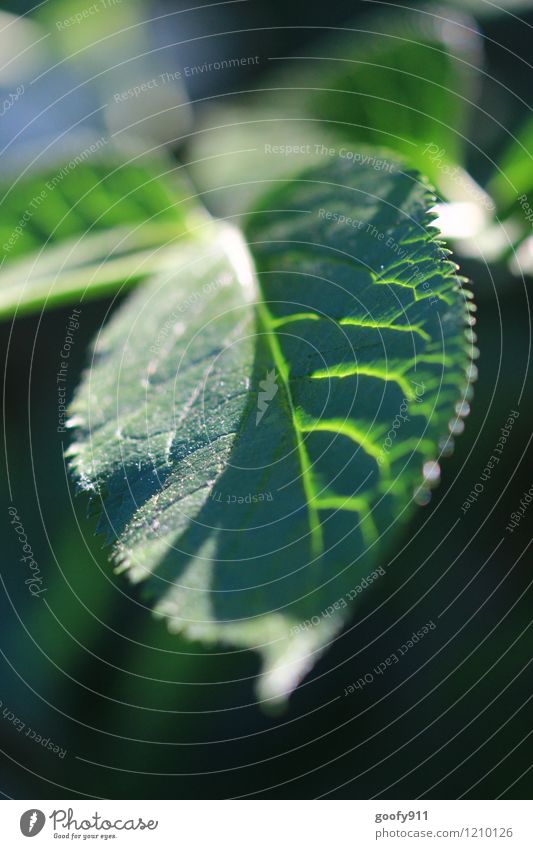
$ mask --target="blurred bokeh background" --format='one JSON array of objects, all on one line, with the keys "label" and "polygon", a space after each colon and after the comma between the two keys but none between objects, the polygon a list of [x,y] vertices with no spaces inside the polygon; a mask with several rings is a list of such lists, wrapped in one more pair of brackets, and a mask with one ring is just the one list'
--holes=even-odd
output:
[{"label": "blurred bokeh background", "polygon": [[[270,714],[256,705],[254,687],[259,662],[251,652],[216,650],[168,634],[164,624],[152,619],[124,579],[112,573],[105,544],[67,475],[63,454],[69,437],[57,433],[56,377],[58,356],[71,306],[0,323],[4,373],[4,428],[0,616],[0,790],[10,798],[215,798],[232,796],[384,798],[530,797],[533,786],[531,731],[532,670],[530,513],[511,535],[505,528],[533,479],[527,451],[531,434],[530,322],[527,232],[513,193],[499,187],[497,220],[518,222],[525,260],[517,270],[509,250],[490,251],[498,236],[491,233],[478,251],[468,237],[455,244],[462,272],[473,279],[478,312],[479,377],[466,429],[443,468],[443,482],[406,531],[404,546],[389,559],[386,578],[361,598],[350,625],[296,691],[284,712]],[[232,215],[240,210],[238,190],[227,201],[216,186],[257,166],[242,154],[216,158],[223,144],[235,151],[264,139],[263,128],[239,128],[230,141],[212,130],[228,115],[272,115],[283,120],[285,107],[273,91],[294,56],[316,57],[316,43],[353,39],[353,56],[369,56],[357,70],[365,82],[380,63],[381,23],[399,28],[400,39],[416,41],[437,18],[442,38],[452,45],[472,103],[463,116],[458,99],[437,91],[431,69],[408,57],[416,71],[431,78],[431,96],[442,114],[443,138],[424,135],[423,120],[415,117],[403,136],[443,145],[451,156],[460,134],[461,164],[481,186],[498,188],[498,169],[511,155],[517,192],[533,188],[531,141],[533,3],[469,2],[405,5],[376,2],[245,1],[197,4],[113,2],[78,26],[56,26],[91,3],[63,1],[39,4],[4,3],[0,21],[0,89],[2,101],[23,84],[25,93],[0,117],[0,177],[9,183],[30,161],[57,162],[102,135],[164,145],[179,162],[190,163],[189,177],[212,211]],[[70,398],[85,365],[89,342],[120,300],[102,297],[83,304],[67,378]],[[356,694],[343,698],[344,688],[389,655],[413,631],[432,618],[439,626],[401,665]],[[8,500],[15,504],[47,584],[46,606],[29,594],[21,578],[19,543],[9,524]],[[461,507],[482,473],[512,409],[520,411],[502,458],[477,502],[464,514]],[[155,97],[117,102],[113,95],[159,74],[174,75]],[[385,75],[383,97],[418,97],[403,77],[396,91]],[[313,81],[319,62],[295,60],[294,79]],[[345,120],[368,127],[374,116],[359,100]],[[251,57],[250,61],[219,70],[184,71],[221,62],[229,57]],[[29,727],[65,752],[61,757],[24,733]],[[523,127],[526,153],[504,154]],[[394,130],[401,114],[386,117]],[[10,713],[26,724],[18,731]],[[15,27],[9,15],[25,15]]]}]

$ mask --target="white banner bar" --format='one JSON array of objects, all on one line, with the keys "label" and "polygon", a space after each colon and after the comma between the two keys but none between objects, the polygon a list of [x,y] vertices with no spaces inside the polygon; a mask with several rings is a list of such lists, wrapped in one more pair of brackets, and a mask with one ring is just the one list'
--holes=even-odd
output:
[{"label": "white banner bar", "polygon": [[199,849],[289,849],[299,847],[323,849],[327,846],[352,847],[359,849],[374,846],[402,846],[411,849],[463,846],[494,846],[500,849],[533,849],[533,804],[529,801],[350,801],[294,801],[272,800],[228,801],[133,801],[129,800],[37,801],[8,801],[0,804],[0,846],[10,847],[28,846],[28,840],[35,837],[35,847],[67,844],[161,847],[193,846]]}]

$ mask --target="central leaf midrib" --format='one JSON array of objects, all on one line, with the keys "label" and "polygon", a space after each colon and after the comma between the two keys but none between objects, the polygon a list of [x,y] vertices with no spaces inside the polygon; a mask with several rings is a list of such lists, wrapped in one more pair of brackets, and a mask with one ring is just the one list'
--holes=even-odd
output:
[{"label": "central leaf midrib", "polygon": [[311,538],[311,549],[313,556],[318,557],[324,552],[324,546],[322,529],[318,509],[315,505],[315,495],[312,477],[312,463],[308,454],[304,438],[298,428],[289,382],[289,368],[281,350],[277,336],[275,332],[270,314],[266,304],[259,302],[259,317],[265,331],[274,362],[282,382],[288,405],[288,409],[297,447],[302,477],[302,481],[307,505]]}]

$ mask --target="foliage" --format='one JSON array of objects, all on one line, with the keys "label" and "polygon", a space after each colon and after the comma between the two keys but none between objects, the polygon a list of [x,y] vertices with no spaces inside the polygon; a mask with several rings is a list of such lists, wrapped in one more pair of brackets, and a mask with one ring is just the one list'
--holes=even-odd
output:
[{"label": "foliage", "polygon": [[265,659],[265,676],[260,692],[268,699],[284,698],[346,619],[347,605],[321,617],[331,598],[345,599],[354,585],[382,561],[413,503],[438,476],[437,455],[447,448],[449,428],[460,429],[453,416],[465,409],[471,370],[464,330],[467,312],[454,267],[432,230],[428,211],[434,200],[420,176],[389,160],[386,171],[337,162],[280,185],[249,217],[245,229],[249,250],[233,227],[213,225],[175,251],[173,271],[155,276],[127,301],[98,338],[90,367],[71,407],[78,436],[69,451],[80,483],[100,503],[118,567],[143,586],[156,611],[167,618],[172,629],[200,639],[219,640],[260,650]]},{"label": "foliage", "polygon": [[[232,97],[226,108],[205,109],[199,131],[180,155],[203,199],[194,196],[181,163],[125,146],[105,147],[87,161],[60,162],[6,184],[1,203],[4,258],[0,273],[0,316],[9,317],[139,285],[97,336],[88,368],[70,407],[75,438],[67,453],[81,488],[89,492],[118,569],[143,586],[143,596],[173,630],[208,644],[219,641],[261,652],[264,664],[260,695],[275,702],[288,694],[352,615],[351,590],[396,548],[415,503],[424,503],[469,409],[476,357],[472,298],[434,227],[434,203],[466,201],[478,210],[486,199],[495,201],[483,214],[482,230],[492,239],[498,215],[514,219],[516,192],[530,190],[529,123],[501,159],[501,171],[489,175],[482,191],[469,174],[466,138],[479,85],[480,39],[476,23],[458,13],[445,22],[401,14],[377,17],[294,58],[259,91]],[[518,247],[528,236],[523,220],[511,247]],[[509,244],[495,255],[496,262],[508,260]],[[220,216],[212,220],[203,203]]]}]

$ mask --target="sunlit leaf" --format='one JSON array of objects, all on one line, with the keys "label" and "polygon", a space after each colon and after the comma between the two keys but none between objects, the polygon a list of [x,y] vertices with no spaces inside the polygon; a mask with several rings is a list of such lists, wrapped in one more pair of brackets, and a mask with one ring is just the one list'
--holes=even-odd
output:
[{"label": "sunlit leaf", "polygon": [[506,212],[519,208],[519,203],[522,198],[533,190],[533,120],[528,120],[514,138],[508,144],[502,156],[492,179],[489,184],[490,190],[500,205],[501,212]]},{"label": "sunlit leaf", "polygon": [[196,225],[201,214],[189,196],[190,192],[175,176],[176,164],[163,159],[148,160],[144,157],[119,158],[107,151],[105,138],[93,142],[70,160],[36,173],[21,174],[0,186],[0,242],[2,261],[0,268],[0,317],[5,317],[104,293],[124,283],[131,283],[167,265],[175,242]]},{"label": "sunlit leaf", "polygon": [[244,232],[250,248],[227,225],[211,225],[204,242],[184,247],[174,272],[155,277],[132,295],[97,338],[92,362],[73,402],[71,424],[78,432],[69,452],[78,482],[93,495],[93,509],[101,513],[100,526],[114,542],[113,561],[136,583],[144,584],[144,597],[173,629],[191,638],[257,649],[264,659],[259,695],[275,701],[287,696],[346,621],[363,581],[379,580],[403,524],[417,502],[425,502],[439,476],[438,457],[450,449],[450,434],[461,433],[474,372],[470,359],[471,338],[465,337],[468,297],[431,224],[433,196],[418,174],[391,162],[383,169],[337,162],[278,185],[249,218]]}]

